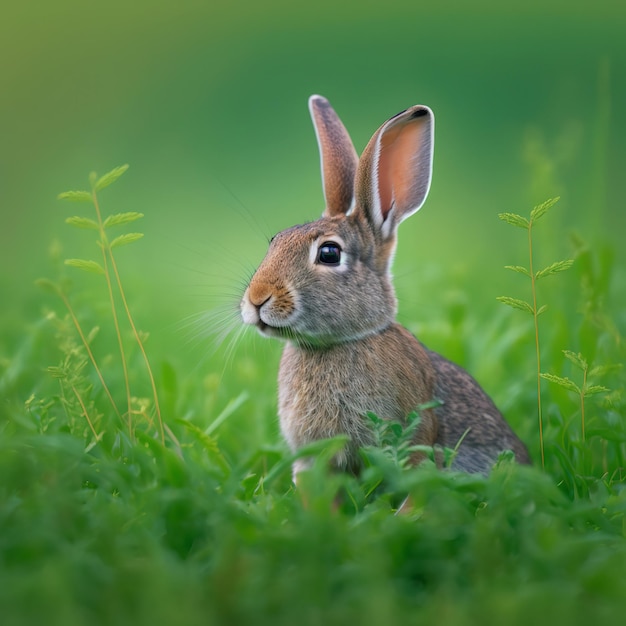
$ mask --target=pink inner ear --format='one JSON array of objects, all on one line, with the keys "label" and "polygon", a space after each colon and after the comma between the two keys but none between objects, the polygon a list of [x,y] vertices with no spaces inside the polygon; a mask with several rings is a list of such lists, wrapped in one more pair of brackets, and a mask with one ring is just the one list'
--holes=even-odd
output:
[{"label": "pink inner ear", "polygon": [[424,185],[428,186],[428,180],[415,171],[426,159],[420,159],[420,153],[424,148],[428,149],[425,140],[426,124],[411,122],[387,129],[381,137],[378,167],[378,184],[381,203],[381,209],[383,220],[387,219],[389,211],[395,206],[400,215],[414,208],[420,204],[426,192]]}]

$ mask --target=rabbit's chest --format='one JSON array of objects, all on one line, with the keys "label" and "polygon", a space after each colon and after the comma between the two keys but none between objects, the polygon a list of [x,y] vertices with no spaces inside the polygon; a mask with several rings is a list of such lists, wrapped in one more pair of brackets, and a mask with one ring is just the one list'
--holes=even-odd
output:
[{"label": "rabbit's chest", "polygon": [[287,346],[283,355],[279,375],[279,413],[282,432],[293,451],[310,442],[343,434],[348,435],[353,446],[357,447],[372,444],[372,436],[366,413],[371,412],[388,419],[403,419],[407,413],[398,397],[388,385],[383,384],[377,372],[361,367],[356,367],[349,355],[334,351],[309,353]]}]

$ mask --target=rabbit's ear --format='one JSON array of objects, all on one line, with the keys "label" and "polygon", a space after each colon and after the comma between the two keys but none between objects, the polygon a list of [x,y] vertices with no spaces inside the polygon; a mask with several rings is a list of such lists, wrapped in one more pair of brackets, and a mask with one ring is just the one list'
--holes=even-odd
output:
[{"label": "rabbit's ear", "polygon": [[394,235],[399,223],[417,211],[426,199],[431,181],[434,139],[434,116],[428,107],[416,105],[396,115],[383,124],[374,135],[363,152],[356,176],[356,193],[357,205],[375,230],[386,239]]},{"label": "rabbit's ear", "polygon": [[322,180],[326,206],[324,216],[330,217],[347,213],[353,205],[354,197],[354,181],[358,161],[358,157],[352,142],[343,124],[327,100],[320,95],[312,95],[309,100],[309,108],[315,129],[319,147],[321,160]]}]

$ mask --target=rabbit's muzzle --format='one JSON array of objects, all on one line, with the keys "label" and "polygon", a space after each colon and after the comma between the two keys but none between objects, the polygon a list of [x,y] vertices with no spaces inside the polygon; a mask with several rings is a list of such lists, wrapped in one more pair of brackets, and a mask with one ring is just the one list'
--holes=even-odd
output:
[{"label": "rabbit's muzzle", "polygon": [[294,310],[294,301],[288,289],[273,287],[265,283],[253,281],[246,290],[241,302],[241,313],[242,319],[245,324],[256,326],[261,334],[268,335],[280,335],[282,329],[287,327]]}]

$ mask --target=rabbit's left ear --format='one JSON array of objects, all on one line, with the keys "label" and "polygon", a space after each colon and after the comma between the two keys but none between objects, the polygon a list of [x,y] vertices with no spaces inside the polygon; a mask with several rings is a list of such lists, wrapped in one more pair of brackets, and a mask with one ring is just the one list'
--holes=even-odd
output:
[{"label": "rabbit's left ear", "polygon": [[358,162],[358,156],[348,133],[338,116],[327,100],[321,96],[315,95],[309,98],[309,107],[317,138],[320,154],[323,186],[326,205],[324,216],[330,217],[345,214],[352,208],[354,197],[354,180]]},{"label": "rabbit's left ear", "polygon": [[399,223],[420,209],[427,196],[431,183],[434,140],[434,115],[427,106],[416,105],[386,121],[373,136],[364,151],[357,170],[355,186],[358,211],[362,211],[373,229],[385,239],[393,236]]}]

